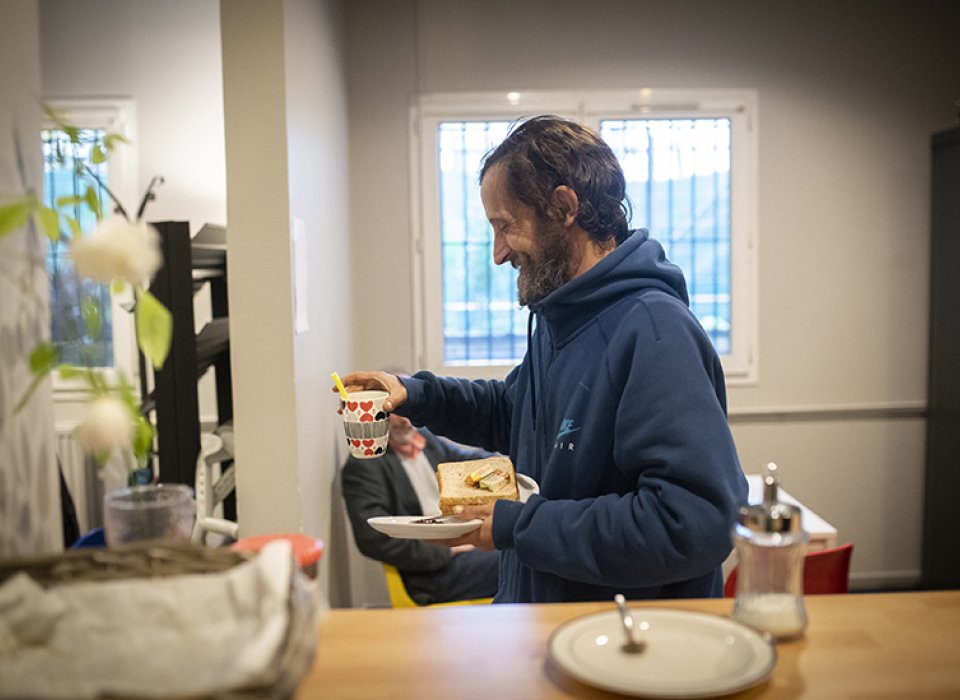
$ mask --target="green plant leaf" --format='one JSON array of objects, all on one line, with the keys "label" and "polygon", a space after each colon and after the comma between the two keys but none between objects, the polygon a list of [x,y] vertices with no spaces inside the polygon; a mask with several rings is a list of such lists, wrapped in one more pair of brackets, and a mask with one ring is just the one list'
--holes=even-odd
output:
[{"label": "green plant leaf", "polygon": [[103,469],[106,465],[109,460],[111,454],[111,450],[102,450],[95,453],[95,457],[97,464],[98,468]]},{"label": "green plant leaf", "polygon": [[81,315],[85,324],[88,334],[95,340],[100,340],[102,333],[102,319],[99,304],[95,298],[87,296],[82,299],[81,304]]},{"label": "green plant leaf", "polygon": [[49,241],[54,244],[60,239],[59,218],[59,214],[55,210],[45,206],[39,206],[34,212],[34,218],[39,229],[44,232]]},{"label": "green plant leaf", "polygon": [[155,430],[151,423],[143,416],[137,412],[134,424],[134,431],[132,447],[134,454],[141,465],[145,464],[149,456],[152,445]]},{"label": "green plant leaf", "polygon": [[169,351],[172,335],[172,316],[168,309],[147,290],[141,290],[138,296],[135,312],[135,319],[137,342],[144,354],[154,367],[161,369]]},{"label": "green plant leaf", "polygon": [[46,375],[44,374],[36,374],[34,377],[30,385],[27,390],[18,402],[14,408],[14,414],[18,413],[26,406],[34,392],[43,380]]},{"label": "green plant leaf", "polygon": [[134,428],[131,447],[139,465],[143,466],[147,461],[152,447],[155,428],[140,411],[136,398],[133,386],[126,374],[118,368],[117,373],[117,394],[129,412]]},{"label": "green plant leaf", "polygon": [[51,371],[57,363],[59,358],[59,351],[55,346],[48,342],[44,342],[39,344],[34,348],[29,357],[29,366],[32,373],[42,376]]},{"label": "green plant leaf", "polygon": [[35,199],[29,196],[22,199],[6,205],[0,206],[0,238],[24,226],[27,222],[36,205]]},{"label": "green plant leaf", "polygon": [[117,391],[119,396],[130,411],[132,415],[137,416],[139,413],[134,394],[132,385],[125,373],[121,370],[117,368]]},{"label": "green plant leaf", "polygon": [[105,162],[106,158],[106,154],[102,144],[97,143],[93,145],[91,153],[91,160],[93,164],[99,164]]},{"label": "green plant leaf", "polygon": [[67,221],[69,227],[71,231],[72,238],[76,238],[82,235],[82,231],[81,226],[78,220],[72,217],[65,217]]},{"label": "green plant leaf", "polygon": [[59,350],[48,341],[37,345],[29,356],[29,367],[34,377],[29,387],[14,408],[14,413],[18,413],[26,406],[35,390],[47,375],[56,367],[59,357]]},{"label": "green plant leaf", "polygon": [[52,122],[59,128],[62,128],[66,123],[66,117],[63,113],[56,110],[48,104],[43,103],[42,108],[47,119]]},{"label": "green plant leaf", "polygon": [[86,379],[88,385],[93,393],[98,396],[102,396],[110,393],[110,389],[102,372],[96,369],[85,366],[82,370],[82,374]]},{"label": "green plant leaf", "polygon": [[130,142],[123,134],[111,132],[106,134],[103,139],[103,146],[108,151],[112,150],[116,143],[120,143],[129,144]]},{"label": "green plant leaf", "polygon": [[66,196],[58,197],[55,201],[56,208],[62,208],[76,205],[85,201],[84,198],[78,195],[72,195]]},{"label": "green plant leaf", "polygon": [[74,365],[62,364],[56,368],[62,379],[67,380],[79,378],[84,375],[85,369]]},{"label": "green plant leaf", "polygon": [[84,200],[90,209],[95,215],[98,220],[101,218],[102,213],[99,196],[93,186],[88,186],[84,195]]}]

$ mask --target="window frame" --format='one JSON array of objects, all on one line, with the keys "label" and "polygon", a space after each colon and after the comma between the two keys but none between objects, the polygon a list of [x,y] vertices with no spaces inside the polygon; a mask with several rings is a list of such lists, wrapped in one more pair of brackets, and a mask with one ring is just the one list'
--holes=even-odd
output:
[{"label": "window frame", "polygon": [[[71,125],[83,129],[101,129],[122,134],[132,143],[119,145],[107,154],[109,186],[126,208],[136,207],[136,192],[135,109],[133,101],[123,99],[49,98],[44,101]],[[105,379],[112,384],[117,382],[117,369],[123,371],[132,384],[135,394],[139,396],[139,356],[136,342],[134,315],[122,306],[133,303],[132,291],[128,287],[122,294],[111,293],[111,316],[114,366],[104,369]],[[56,370],[52,375],[54,401],[58,403],[70,403],[84,400],[89,394],[89,388],[83,379],[65,379]],[[55,129],[55,125],[45,118],[42,126],[42,130]]]},{"label": "window frame", "polygon": [[600,120],[612,119],[693,118],[726,118],[731,123],[731,272],[731,352],[720,357],[728,385],[755,385],[758,380],[758,308],[757,91],[748,89],[674,89],[644,88],[631,90],[575,91],[510,91],[462,93],[436,93],[419,95],[410,108],[411,135],[410,164],[412,227],[411,263],[414,274],[414,351],[417,366],[440,374],[476,378],[501,378],[515,365],[447,365],[444,361],[441,224],[438,167],[438,124],[445,121],[508,121],[545,112],[571,118],[599,132]]}]

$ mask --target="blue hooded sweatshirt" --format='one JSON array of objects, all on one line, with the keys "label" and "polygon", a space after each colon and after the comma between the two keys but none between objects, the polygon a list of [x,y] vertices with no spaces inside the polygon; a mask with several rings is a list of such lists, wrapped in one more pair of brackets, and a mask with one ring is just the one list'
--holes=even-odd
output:
[{"label": "blue hooded sweatshirt", "polygon": [[683,272],[666,260],[662,247],[641,228],[586,272],[531,306],[531,324],[536,321],[525,358],[503,381],[442,378],[425,371],[403,380],[409,399],[397,411],[436,433],[510,456],[517,470],[537,480],[541,491],[525,503],[498,500],[493,511],[493,539],[500,553],[500,586],[494,602],[549,602],[611,599],[618,592],[635,599],[721,596],[721,565],[731,550],[730,532],[739,506],[747,501],[747,486],[728,425],[723,370],[712,343],[689,308]]}]

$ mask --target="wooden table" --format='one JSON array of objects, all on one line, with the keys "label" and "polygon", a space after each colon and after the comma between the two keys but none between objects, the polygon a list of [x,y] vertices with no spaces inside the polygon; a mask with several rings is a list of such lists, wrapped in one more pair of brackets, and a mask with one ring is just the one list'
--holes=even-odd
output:
[{"label": "wooden table", "polygon": [[[371,610],[348,609],[328,611],[320,624],[317,657],[296,698],[441,700],[445,699],[524,700],[543,698],[620,698],[573,681],[546,659],[547,637],[562,623],[573,618],[613,607],[613,602],[539,605],[507,605]],[[736,698],[848,698],[853,699],[960,698],[960,591],[812,596],[806,599],[810,622],[805,639],[778,645],[778,662],[771,679],[739,694]],[[731,611],[731,599],[714,599],[643,603],[639,605],[695,610],[725,615]]]}]

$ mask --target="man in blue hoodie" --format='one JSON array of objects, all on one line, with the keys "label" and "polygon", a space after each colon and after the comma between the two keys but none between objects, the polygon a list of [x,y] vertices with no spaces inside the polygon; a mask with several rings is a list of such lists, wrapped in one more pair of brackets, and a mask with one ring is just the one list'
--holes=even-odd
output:
[{"label": "man in blue hoodie", "polygon": [[438,434],[510,456],[517,470],[540,482],[540,492],[524,503],[500,500],[491,506],[464,509],[462,517],[483,519],[480,528],[450,543],[500,550],[500,586],[494,602],[538,602],[609,600],[618,592],[635,599],[721,596],[721,565],[731,549],[730,529],[748,493],[726,417],[726,397],[721,363],[710,340],[690,310],[683,272],[666,260],[662,247],[643,230],[628,231],[624,175],[612,151],[595,133],[573,122],[545,115],[522,122],[484,160],[480,177],[483,206],[494,231],[494,262],[517,266],[519,301],[530,309],[527,356],[503,381],[442,378],[425,371],[403,379],[383,372],[359,372],[343,378],[349,389],[383,388],[391,394],[385,406]]}]

